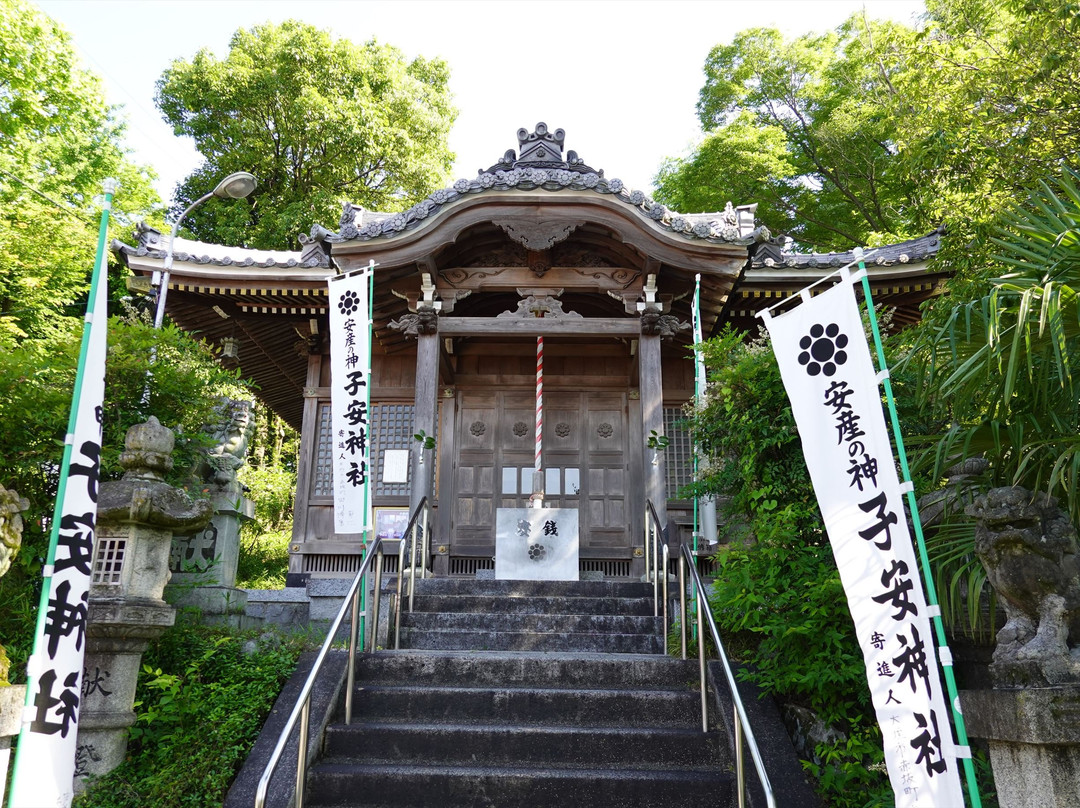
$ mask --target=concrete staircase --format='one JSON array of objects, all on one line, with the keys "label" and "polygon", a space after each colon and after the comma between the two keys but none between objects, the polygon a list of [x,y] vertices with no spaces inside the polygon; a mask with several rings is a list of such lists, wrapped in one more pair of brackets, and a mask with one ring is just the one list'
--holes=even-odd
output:
[{"label": "concrete staircase", "polygon": [[310,769],[305,804],[309,807],[465,806],[551,808],[575,804],[598,806],[731,806],[733,790],[725,738],[717,732],[702,733],[696,663],[662,656],[663,642],[646,585],[621,582],[522,582],[431,579],[418,582],[414,613],[402,620],[402,651],[365,654],[358,666],[352,725],[333,723],[327,728],[322,758]]}]

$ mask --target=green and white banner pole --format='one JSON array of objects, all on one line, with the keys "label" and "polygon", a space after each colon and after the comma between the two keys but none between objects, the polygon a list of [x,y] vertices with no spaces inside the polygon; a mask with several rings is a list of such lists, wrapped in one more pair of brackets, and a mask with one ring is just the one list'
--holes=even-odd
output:
[{"label": "green and white banner pole", "polygon": [[17,745],[9,808],[39,808],[43,806],[69,807],[73,799],[78,725],[86,644],[86,627],[96,525],[100,471],[107,334],[107,262],[105,248],[110,210],[118,182],[110,179],[104,181],[104,201],[72,402],[59,475],[56,502],[50,525],[50,541],[44,567],[33,650],[27,666],[27,693]]},{"label": "green and white banner pole", "polygon": [[972,808],[981,808],[981,802],[954,673],[952,655],[948,645],[918,509],[895,402],[874,305],[863,251],[857,248],[854,252],[861,276],[861,284],[873,337],[877,361],[890,419],[890,424],[906,490],[906,497],[924,581],[926,599],[937,643],[937,651],[947,691],[959,748],[966,753],[962,760],[968,794]]},{"label": "green and white banner pole", "polygon": [[[706,371],[702,347],[703,335],[700,298],[701,288],[701,274],[696,274],[695,279],[695,290],[693,299],[692,314],[693,337],[695,345],[695,408],[699,413],[704,409],[706,389]],[[700,495],[694,498],[694,524],[692,540],[695,560],[699,546],[698,540],[702,532],[705,519],[704,508],[714,508],[711,496],[707,498]],[[700,451],[693,451],[693,476],[695,484],[700,481]],[[696,605],[696,592],[691,599],[690,613],[697,614]],[[692,639],[697,639],[697,627],[693,626]],[[715,514],[711,519],[715,524]]]}]

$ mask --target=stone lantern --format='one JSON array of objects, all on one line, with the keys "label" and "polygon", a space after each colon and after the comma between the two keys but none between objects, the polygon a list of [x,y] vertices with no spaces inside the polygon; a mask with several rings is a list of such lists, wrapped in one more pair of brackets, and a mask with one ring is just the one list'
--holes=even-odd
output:
[{"label": "stone lantern", "polygon": [[86,654],[76,762],[76,777],[105,774],[121,763],[126,752],[128,729],[135,722],[133,704],[141,657],[149,641],[156,638],[175,621],[175,610],[161,598],[170,576],[169,561],[173,533],[196,530],[208,523],[214,508],[209,500],[194,500],[184,491],[164,482],[163,475],[172,467],[173,433],[153,417],[128,431],[120,463],[125,470],[122,480],[102,483],[99,494],[97,536],[89,599]]}]

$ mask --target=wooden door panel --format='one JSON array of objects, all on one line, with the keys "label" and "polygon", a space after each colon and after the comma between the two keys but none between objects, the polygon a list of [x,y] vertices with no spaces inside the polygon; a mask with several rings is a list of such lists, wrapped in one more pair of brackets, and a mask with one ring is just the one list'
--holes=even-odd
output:
[{"label": "wooden door panel", "polygon": [[589,454],[604,456],[616,455],[621,459],[625,454],[627,435],[627,421],[625,407],[619,410],[605,408],[601,409],[596,408],[595,403],[588,413],[587,437]]},{"label": "wooden door panel", "polygon": [[587,547],[629,547],[630,534],[625,505],[626,456],[628,415],[625,397],[609,395],[591,397],[586,412],[586,435],[587,449],[583,461],[587,469],[587,496],[589,500]]},{"label": "wooden door panel", "polygon": [[[626,394],[556,391],[545,393],[543,459],[546,485],[550,492],[544,502],[552,507],[579,508],[582,547],[630,548],[629,516],[627,507],[626,472],[628,414]],[[462,392],[455,430],[458,450],[454,476],[453,541],[457,544],[494,549],[496,507],[527,507],[531,493],[535,448],[535,399],[531,394],[515,391],[487,393]]]},{"label": "wooden door panel", "polygon": [[495,507],[496,422],[497,404],[494,394],[482,394],[470,398],[467,404],[459,409],[455,439],[458,454],[454,471],[455,488],[453,504],[453,520],[454,542],[463,545],[486,545],[490,543]]}]

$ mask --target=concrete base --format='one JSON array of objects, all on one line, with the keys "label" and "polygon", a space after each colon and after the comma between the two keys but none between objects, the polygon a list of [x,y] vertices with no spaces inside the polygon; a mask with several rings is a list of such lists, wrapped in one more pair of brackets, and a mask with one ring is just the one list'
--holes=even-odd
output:
[{"label": "concrete base", "polygon": [[[326,631],[340,609],[351,584],[351,579],[312,579],[306,588],[309,599],[309,625],[321,631]],[[379,608],[379,628],[375,643],[377,647],[388,648],[389,622],[393,600],[397,585],[396,576],[384,575]],[[369,584],[372,588],[367,592],[365,604],[369,614],[373,608],[373,579],[369,579]],[[347,618],[335,639],[342,641],[348,637],[349,626]],[[407,579],[402,590],[407,593]]]},{"label": "concrete base", "polygon": [[247,604],[247,592],[242,589],[219,585],[212,585],[196,587],[182,586],[166,586],[165,600],[178,609],[193,609],[198,610],[202,622],[229,625],[240,629]]},{"label": "concrete base", "polygon": [[964,691],[960,695],[969,736],[988,740],[1000,808],[1073,808],[1080,804],[1080,686],[1058,688]]},{"label": "concrete base", "polygon": [[[743,680],[736,669],[737,687],[762,757],[777,805],[804,808],[821,808],[821,803],[803,769],[796,749],[782,719],[778,705],[752,682]],[[734,705],[720,661],[709,660],[707,667],[713,711],[716,720],[724,725],[729,743],[733,744],[734,732]],[[753,760],[747,748],[744,753],[744,769],[747,780],[747,803],[750,808],[765,808],[767,801]],[[734,760],[734,747],[730,752]]]},{"label": "concrete base", "polygon": [[306,625],[309,620],[309,598],[305,587],[292,587],[279,590],[246,590],[246,608],[245,612],[247,619],[260,626],[271,625],[293,628]]}]

